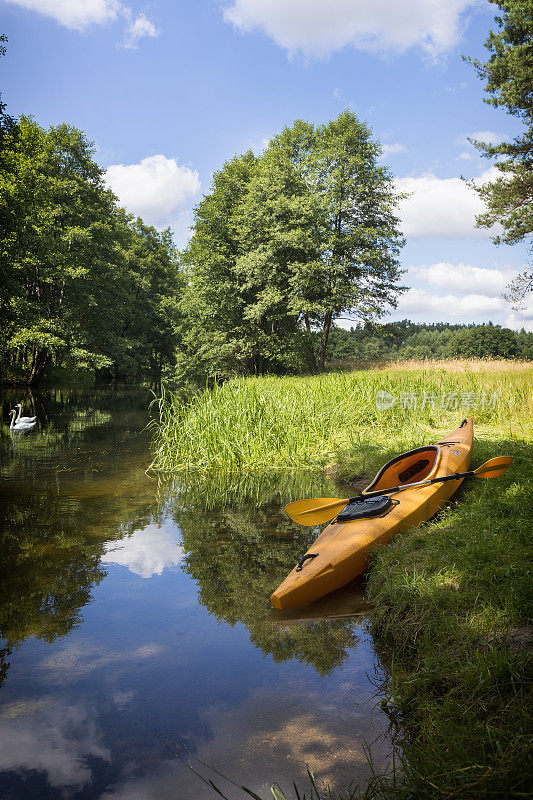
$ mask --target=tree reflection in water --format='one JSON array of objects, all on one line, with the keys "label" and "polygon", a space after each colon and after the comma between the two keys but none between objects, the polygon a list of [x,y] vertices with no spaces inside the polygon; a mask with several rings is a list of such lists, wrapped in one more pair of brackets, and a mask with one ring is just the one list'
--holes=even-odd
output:
[{"label": "tree reflection in water", "polygon": [[[304,612],[273,614],[268,597],[317,535],[317,529],[304,529],[291,522],[281,509],[289,500],[307,496],[325,496],[337,494],[338,488],[325,477],[311,473],[279,473],[273,475],[247,476],[240,480],[216,477],[188,476],[184,484],[164,487],[162,496],[167,498],[166,505],[181,530],[184,550],[187,554],[184,563],[185,569],[198,582],[200,602],[219,620],[234,625],[242,622],[249,630],[251,641],[278,662],[294,659],[312,665],[321,676],[326,676],[346,661],[349,649],[357,645],[359,624],[353,617],[364,608],[360,587],[349,587],[323,603],[316,604]],[[292,624],[296,619],[305,624]]]},{"label": "tree reflection in water", "polygon": [[[0,566],[0,637],[4,640],[0,652],[0,685],[6,677],[11,653],[29,637],[37,637],[50,643],[66,635],[82,621],[81,609],[91,601],[92,590],[107,574],[100,564],[106,540],[125,535],[155,519],[159,512],[154,500],[154,482],[146,478],[146,437],[138,434],[146,422],[147,392],[141,399],[130,392],[82,393],[71,390],[58,390],[47,395],[32,398],[35,405],[25,402],[25,408],[38,411],[39,423],[36,435],[11,440],[3,428],[1,441],[0,542],[1,559]],[[2,403],[3,412],[20,397],[20,392],[3,392]],[[84,400],[80,409],[80,393]]]}]

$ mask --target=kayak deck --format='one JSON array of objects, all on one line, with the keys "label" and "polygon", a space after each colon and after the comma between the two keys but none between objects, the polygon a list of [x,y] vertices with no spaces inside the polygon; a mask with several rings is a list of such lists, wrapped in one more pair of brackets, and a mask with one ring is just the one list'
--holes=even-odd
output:
[{"label": "kayak deck", "polygon": [[[452,495],[463,481],[459,479],[422,487],[402,490],[391,495],[395,502],[383,516],[351,520],[346,522],[331,521],[308,550],[310,557],[297,572],[296,567],[270,597],[273,608],[282,609],[306,605],[347,583],[365,570],[370,552],[377,546],[387,544],[393,536],[409,527],[417,525],[431,518]],[[417,448],[401,455],[386,463],[362,494],[431,478],[441,477],[468,470],[473,438],[473,419],[467,419],[456,429],[433,445]]]}]

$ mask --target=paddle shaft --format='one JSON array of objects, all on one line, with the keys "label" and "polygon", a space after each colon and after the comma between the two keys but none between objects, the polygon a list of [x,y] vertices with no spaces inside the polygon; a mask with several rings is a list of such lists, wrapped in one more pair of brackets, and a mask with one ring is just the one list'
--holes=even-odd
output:
[{"label": "paddle shaft", "polygon": [[308,499],[300,501],[294,501],[286,505],[285,509],[289,517],[299,524],[306,526],[318,525],[330,520],[349,503],[362,502],[389,493],[399,492],[407,489],[420,488],[436,483],[452,480],[458,481],[466,477],[493,478],[504,474],[512,462],[512,458],[508,456],[500,456],[486,462],[475,470],[422,480],[417,482],[396,486],[361,494],[355,497],[347,499],[333,498],[326,498]]},{"label": "paddle shaft", "polygon": [[440,482],[444,482],[452,480],[456,480],[475,475],[474,469],[463,473],[456,473],[449,475],[426,480],[410,484],[399,485],[394,487],[387,488],[380,490],[362,494],[348,500],[349,503],[368,499],[369,498],[380,496],[387,493],[394,492],[415,487],[429,485]]}]

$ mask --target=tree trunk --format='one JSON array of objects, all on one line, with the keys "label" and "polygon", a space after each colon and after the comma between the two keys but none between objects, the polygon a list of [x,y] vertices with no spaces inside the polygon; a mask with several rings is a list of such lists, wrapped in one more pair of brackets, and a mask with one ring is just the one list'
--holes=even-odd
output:
[{"label": "tree trunk", "polygon": [[34,347],[31,371],[28,380],[28,385],[34,385],[40,382],[50,355],[45,348],[41,349],[36,346]]},{"label": "tree trunk", "polygon": [[314,374],[317,372],[317,366],[315,354],[312,339],[312,335],[310,323],[309,318],[307,314],[305,314],[304,317],[306,328],[307,335],[306,340],[307,360],[310,371]]},{"label": "tree trunk", "polygon": [[327,347],[333,314],[333,310],[329,310],[326,315],[321,336],[319,355],[319,368],[321,372],[324,371]]}]

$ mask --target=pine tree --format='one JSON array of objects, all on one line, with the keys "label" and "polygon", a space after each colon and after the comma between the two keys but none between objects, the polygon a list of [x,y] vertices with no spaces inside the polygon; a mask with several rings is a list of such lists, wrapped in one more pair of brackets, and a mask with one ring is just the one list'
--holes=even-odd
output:
[{"label": "pine tree", "polygon": [[[485,91],[489,96],[484,101],[495,107],[503,107],[511,114],[524,121],[525,131],[510,142],[491,144],[477,141],[473,142],[487,158],[497,158],[495,166],[501,174],[497,179],[476,189],[487,206],[487,211],[477,218],[478,227],[490,227],[497,221],[503,226],[503,233],[494,237],[494,242],[512,244],[530,239],[533,232],[533,8],[531,0],[489,0],[501,9],[501,15],[495,17],[497,31],[491,30],[485,44],[491,55],[487,62],[469,58],[480,78],[486,82]],[[510,287],[509,299],[519,304],[526,293],[533,289],[533,273],[531,264]]]}]

